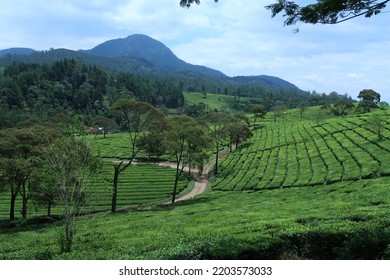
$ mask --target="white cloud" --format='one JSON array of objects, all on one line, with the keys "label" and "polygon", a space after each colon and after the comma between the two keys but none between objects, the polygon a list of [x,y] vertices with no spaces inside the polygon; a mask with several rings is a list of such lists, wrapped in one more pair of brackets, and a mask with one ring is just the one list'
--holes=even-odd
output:
[{"label": "white cloud", "polygon": [[361,73],[351,73],[347,74],[348,79],[349,78],[356,79],[360,79],[365,76]]},{"label": "white cloud", "polygon": [[274,75],[287,80],[304,89],[322,92],[336,91],[340,93],[347,92],[354,96],[362,89],[369,87],[381,92],[384,99],[390,100],[388,72],[390,74],[390,41],[387,36],[390,32],[390,19],[386,14],[372,17],[371,19],[359,18],[341,24],[329,26],[299,24],[299,34],[292,34],[292,27],[283,27],[283,17],[271,18],[270,12],[263,8],[269,1],[223,0],[217,4],[210,0],[204,0],[200,6],[194,6],[189,9],[179,8],[179,0],[151,1],[129,0],[92,0],[88,1],[70,0],[35,0],[3,1],[0,12],[1,36],[0,48],[19,46],[47,49],[51,47],[64,47],[72,49],[91,48],[104,41],[137,33],[143,33],[161,41],[173,50],[178,57],[190,63],[205,65],[222,71],[229,75],[254,75],[261,74]]}]

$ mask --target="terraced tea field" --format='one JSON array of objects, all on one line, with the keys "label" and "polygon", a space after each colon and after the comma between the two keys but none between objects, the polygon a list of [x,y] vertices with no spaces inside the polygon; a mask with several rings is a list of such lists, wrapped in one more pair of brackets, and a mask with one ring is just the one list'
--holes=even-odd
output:
[{"label": "terraced tea field", "polygon": [[304,186],[325,185],[345,181],[353,181],[390,175],[390,114],[385,111],[380,113],[384,123],[383,140],[379,141],[374,129],[367,125],[367,115],[328,119],[317,125],[315,122],[306,120],[298,121],[271,122],[265,123],[263,127],[255,131],[253,139],[245,146],[240,148],[229,156],[221,160],[220,173],[212,183],[213,190],[236,191],[282,188]]},{"label": "terraced tea field", "polygon": [[[118,209],[125,208],[134,205],[145,204],[167,200],[171,197],[174,182],[175,170],[171,168],[159,166],[155,164],[137,164],[131,166],[127,169],[119,176],[118,189],[118,196],[117,205]],[[111,208],[113,169],[111,162],[104,162],[101,174],[94,178],[92,186],[86,190],[86,202],[82,210],[83,212],[109,211]],[[9,195],[7,191],[0,193],[0,219],[7,219],[9,210]],[[31,205],[29,207],[29,216],[45,214],[45,209],[41,208],[37,209]],[[188,180],[186,176],[182,176],[178,186],[177,194],[186,188]],[[18,215],[21,208],[21,199],[18,197],[16,209]],[[55,214],[59,211],[54,207],[52,213]]]},{"label": "terraced tea field", "polygon": [[[118,193],[118,207],[122,209],[135,204],[155,202],[150,204],[150,209],[133,208],[129,211],[112,215],[104,212],[110,210],[113,166],[109,159],[125,153],[124,135],[111,135],[107,138],[99,137],[89,139],[91,144],[98,143],[94,150],[106,158],[101,174],[94,179],[93,188],[88,190],[84,212],[95,212],[77,219],[73,251],[65,254],[59,250],[58,235],[62,228],[61,222],[50,224],[24,224],[14,228],[0,227],[0,233],[7,237],[0,244],[0,259],[226,259],[390,259],[390,191],[390,112],[378,112],[384,121],[383,140],[379,141],[373,128],[367,125],[367,120],[372,114],[327,119],[318,124],[295,116],[295,112],[281,121],[273,122],[272,114],[264,120],[263,127],[254,132],[254,137],[221,161],[220,174],[210,182],[213,191],[207,192],[192,199],[171,204],[162,204],[171,194],[175,169],[154,165],[134,165],[121,174]],[[0,219],[6,221],[8,213],[9,199],[4,191],[0,196]],[[44,214],[45,209],[35,210],[30,204],[29,215]],[[111,153],[110,139],[116,139],[112,144],[124,145]],[[180,191],[187,186],[185,175],[180,182]],[[17,212],[21,208],[18,200]]]},{"label": "terraced tea field", "polygon": [[114,215],[103,213],[97,213],[79,218],[76,223],[76,232],[73,251],[69,253],[61,253],[58,244],[58,235],[62,228],[62,224],[24,226],[20,228],[0,228],[0,234],[5,237],[0,244],[0,259],[94,259],[123,260],[146,259],[150,260],[163,259],[328,259],[390,259],[390,210],[389,176],[375,179],[364,179],[359,181],[338,183],[324,187],[320,186],[267,190],[254,192],[209,192],[193,199],[172,205],[153,206],[149,211],[139,209]]}]

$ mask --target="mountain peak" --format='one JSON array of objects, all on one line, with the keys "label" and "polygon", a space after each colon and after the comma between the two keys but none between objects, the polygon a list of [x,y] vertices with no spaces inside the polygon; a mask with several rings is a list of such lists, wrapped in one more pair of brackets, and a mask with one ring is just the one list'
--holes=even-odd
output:
[{"label": "mountain peak", "polygon": [[148,61],[161,70],[176,71],[192,71],[206,75],[223,77],[225,76],[222,72],[202,66],[193,65],[185,62],[177,57],[170,49],[161,42],[143,34],[135,34],[124,38],[110,40],[103,43],[90,50],[82,51],[86,53],[104,57],[119,58],[125,57],[140,58]]},{"label": "mountain peak", "polygon": [[173,52],[162,43],[146,35],[140,34],[135,34],[124,38],[115,39],[107,41],[86,52],[90,54],[108,57],[132,57],[145,59],[151,62],[156,66],[160,68],[171,68],[167,66],[183,63],[173,53]]}]

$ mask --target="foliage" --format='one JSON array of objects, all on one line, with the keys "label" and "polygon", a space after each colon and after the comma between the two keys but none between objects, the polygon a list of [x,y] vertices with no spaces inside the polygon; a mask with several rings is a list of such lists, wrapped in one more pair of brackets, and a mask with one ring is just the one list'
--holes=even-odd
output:
[{"label": "foliage", "polygon": [[330,106],[330,108],[334,115],[339,116],[343,116],[347,115],[349,110],[350,110],[355,107],[354,106],[353,102],[351,100],[339,99],[332,105],[334,106]]},{"label": "foliage", "polygon": [[362,109],[365,113],[370,111],[370,108],[376,108],[377,106],[376,104],[380,102],[380,94],[371,89],[365,89],[359,92],[358,98],[362,100],[359,103],[358,107]]},{"label": "foliage", "polygon": [[80,212],[81,207],[85,201],[85,193],[87,188],[90,187],[92,177],[99,169],[99,161],[91,153],[90,149],[81,141],[70,139],[65,139],[50,145],[44,149],[43,154],[44,165],[46,171],[44,175],[50,177],[50,182],[55,186],[56,198],[61,207],[61,213],[64,225],[64,233],[60,238],[60,246],[62,252],[70,252],[73,244],[74,230],[75,219]]},{"label": "foliage", "polygon": [[140,101],[148,102],[157,106],[176,107],[182,106],[184,99],[182,93],[177,87],[166,81],[158,81],[125,73],[114,73],[102,70],[94,66],[88,66],[77,60],[71,59],[63,59],[50,64],[12,64],[7,66],[0,78],[0,108],[6,118],[0,122],[1,127],[15,126],[14,114],[22,112],[24,116],[37,118],[42,121],[46,121],[59,114],[76,115],[86,124],[93,125],[95,116],[103,116],[111,119],[117,117],[109,111],[110,105],[120,98],[133,98]]},{"label": "foliage", "polygon": [[[387,5],[390,0],[317,0],[316,3],[312,3],[300,6],[295,1],[281,0],[277,0],[276,3],[265,6],[265,8],[271,11],[273,17],[279,14],[286,18],[283,25],[293,25],[301,22],[315,24],[319,23],[324,24],[337,24],[360,16],[364,16],[367,18],[380,14]],[[193,3],[200,4],[200,0],[180,0],[180,6],[189,8]],[[214,2],[218,2],[218,0],[214,0]]]},{"label": "foliage", "polygon": [[254,114],[253,127],[256,128],[256,123],[257,119],[262,118],[266,115],[265,107],[263,105],[257,104],[251,104],[248,109],[250,113]]},{"label": "foliage", "polygon": [[128,133],[130,141],[129,142],[129,154],[126,164],[123,160],[114,166],[113,188],[112,203],[112,207],[111,211],[112,213],[116,212],[118,181],[119,175],[131,165],[139,152],[140,152],[142,148],[149,148],[146,146],[139,143],[141,139],[145,140],[145,134],[143,138],[140,137],[145,133],[158,131],[161,128],[165,117],[162,112],[155,108],[150,104],[145,102],[128,99],[119,99],[110,107],[114,110],[121,112],[123,117],[122,121],[122,125]]},{"label": "foliage", "polygon": [[292,25],[299,22],[315,24],[319,23],[324,24],[336,24],[342,22],[361,16],[370,17],[379,14],[386,6],[389,0],[317,0],[317,3],[300,6],[293,1],[279,0],[275,4],[271,4],[266,6],[267,9],[271,10],[273,17],[281,13],[286,19],[284,22],[285,25]]},{"label": "foliage", "polygon": [[10,190],[10,223],[13,224],[15,217],[15,203],[17,195],[20,193],[23,198],[22,216],[26,219],[27,211],[27,201],[31,198],[32,176],[39,168],[42,153],[41,149],[58,137],[58,133],[54,131],[38,126],[34,127],[19,129],[8,129],[0,131],[0,177],[2,184]]},{"label": "foliage", "polygon": [[381,116],[377,114],[374,114],[369,117],[368,117],[366,121],[366,125],[368,128],[373,130],[376,134],[379,141],[384,140],[384,132],[386,129],[386,124],[384,120]]},{"label": "foliage", "polygon": [[228,129],[230,124],[238,120],[231,115],[227,113],[223,112],[211,112],[201,118],[200,122],[204,125],[213,142],[215,150],[215,155],[216,163],[215,161],[214,175],[218,174],[219,154],[221,148],[223,143],[229,136]]},{"label": "foliage", "polygon": [[[190,7],[192,3],[200,4],[200,0],[180,0],[180,6],[185,7]],[[218,2],[218,0],[214,0],[214,2]]]},{"label": "foliage", "polygon": [[191,117],[183,115],[173,116],[167,119],[169,127],[165,135],[165,140],[168,153],[172,154],[174,156],[176,165],[176,173],[174,186],[172,194],[172,203],[176,202],[175,201],[177,185],[179,178],[185,167],[189,166],[193,159],[198,158],[209,146],[211,141],[200,125]]}]

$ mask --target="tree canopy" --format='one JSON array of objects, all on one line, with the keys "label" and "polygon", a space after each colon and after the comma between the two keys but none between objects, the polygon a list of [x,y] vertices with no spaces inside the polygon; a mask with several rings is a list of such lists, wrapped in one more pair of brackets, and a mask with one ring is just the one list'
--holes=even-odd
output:
[{"label": "tree canopy", "polygon": [[[273,17],[279,14],[286,18],[284,22],[285,25],[293,25],[300,22],[315,24],[319,23],[324,24],[334,24],[346,21],[360,16],[364,16],[368,18],[374,15],[381,13],[390,0],[318,0],[314,3],[301,6],[292,1],[284,0],[277,0],[277,2],[266,6],[265,8],[271,11]],[[192,3],[200,4],[200,0],[181,0],[179,4],[183,7],[190,7]],[[213,1],[218,2],[218,0]]]},{"label": "tree canopy", "polygon": [[315,24],[319,23],[326,24],[336,24],[360,16],[370,17],[379,14],[386,6],[386,5],[390,0],[379,1],[377,0],[317,0],[317,3],[304,6],[300,6],[293,1],[279,0],[276,3],[265,6],[272,12],[273,17],[281,13],[286,19],[284,22],[285,25],[292,25],[301,22]]}]

